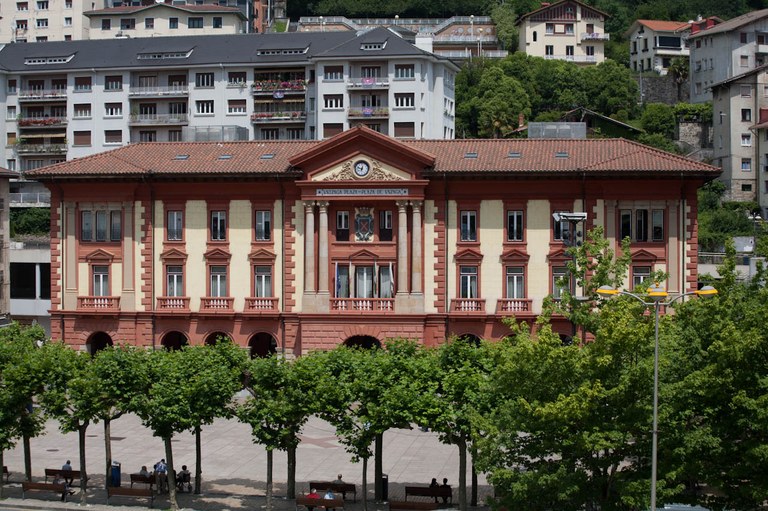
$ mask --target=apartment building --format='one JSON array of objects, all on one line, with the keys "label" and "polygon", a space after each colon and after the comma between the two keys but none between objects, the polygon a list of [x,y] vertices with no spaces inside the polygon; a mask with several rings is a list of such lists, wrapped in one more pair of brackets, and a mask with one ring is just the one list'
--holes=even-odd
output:
[{"label": "apartment building", "polygon": [[329,137],[360,123],[386,135],[404,138],[454,138],[454,82],[458,68],[450,62],[418,49],[388,29],[376,29],[364,33],[338,32],[169,37],[165,38],[115,38],[98,41],[51,42],[33,45],[8,45],[0,50],[1,75],[7,87],[0,94],[0,102],[5,108],[4,135],[6,142],[4,161],[9,169],[23,171],[112,149],[129,143],[182,141],[185,132],[225,127],[245,132],[250,140],[307,140]]},{"label": "apartment building", "polygon": [[538,9],[520,16],[517,21],[519,32],[519,50],[531,55],[545,58],[570,61],[579,64],[598,64],[605,60],[605,41],[609,41],[609,34],[605,32],[605,22],[607,14],[577,0],[561,0],[553,3],[545,3]]},{"label": "apartment building", "polygon": [[10,259],[9,254],[10,232],[10,225],[9,221],[10,217],[9,182],[11,178],[16,177],[16,173],[0,168],[0,325],[5,324],[7,320],[10,310]]},{"label": "apartment building", "polygon": [[[614,249],[625,236],[631,239],[632,265],[626,285],[629,289],[660,269],[670,276],[664,284],[672,292],[696,290],[696,190],[719,173],[717,168],[622,139],[542,140],[432,140],[398,139],[358,126],[324,141],[137,144],[32,171],[31,175],[52,188],[51,299],[53,337],[91,352],[118,341],[157,347],[211,342],[222,334],[257,355],[280,349],[291,356],[340,344],[373,346],[393,337],[413,338],[434,346],[453,334],[471,338],[499,339],[510,331],[503,320],[512,316],[531,323],[541,313],[544,297],[561,295],[569,257],[566,243],[574,231],[602,226]],[[571,324],[556,315],[553,326],[564,336],[572,335]],[[580,226],[552,214],[582,212]]]},{"label": "apartment building", "polygon": [[630,42],[630,67],[634,72],[654,71],[660,74],[665,75],[673,59],[679,57],[689,60],[688,36],[690,31],[690,23],[684,22],[657,20],[636,20],[624,34]]},{"label": "apartment building", "polygon": [[36,42],[88,39],[88,26],[83,15],[83,0],[7,0],[0,3],[0,43],[23,42]]}]

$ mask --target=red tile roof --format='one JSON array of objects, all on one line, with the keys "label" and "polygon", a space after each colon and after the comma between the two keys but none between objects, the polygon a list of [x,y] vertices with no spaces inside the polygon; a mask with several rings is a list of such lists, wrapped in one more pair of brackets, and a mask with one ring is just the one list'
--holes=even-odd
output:
[{"label": "red tile roof", "polygon": [[659,20],[643,20],[641,19],[636,22],[652,30],[657,31],[665,31],[672,32],[685,29],[690,25],[688,22],[671,21]]},{"label": "red tile roof", "polygon": [[[547,173],[562,174],[577,173],[604,174],[671,173],[715,177],[721,170],[710,165],[622,139],[589,139],[585,140],[523,139],[418,140],[400,141],[392,139],[392,152],[402,155],[396,146],[400,144],[434,158],[434,167],[426,172],[436,174],[540,174]],[[27,172],[28,176],[39,179],[56,178],[77,178],[100,179],[138,177],[147,175],[177,177],[183,175],[212,176],[275,175],[295,176],[299,169],[292,168],[289,159],[323,144],[335,143],[331,141],[282,141],[137,143],[107,152],[56,164]],[[359,148],[365,153],[365,143]],[[355,144],[354,137],[348,143]]]}]

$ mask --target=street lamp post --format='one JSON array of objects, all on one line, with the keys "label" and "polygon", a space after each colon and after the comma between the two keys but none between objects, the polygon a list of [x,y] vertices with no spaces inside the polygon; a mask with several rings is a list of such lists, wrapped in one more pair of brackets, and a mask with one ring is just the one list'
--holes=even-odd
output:
[{"label": "street lamp post", "polygon": [[657,469],[658,435],[658,409],[659,365],[659,325],[660,307],[668,306],[685,297],[694,295],[702,297],[714,296],[719,292],[712,286],[704,286],[699,290],[680,294],[669,299],[670,295],[662,286],[655,284],[648,288],[645,298],[637,294],[617,289],[606,285],[599,288],[596,292],[603,297],[612,297],[620,295],[630,296],[642,303],[646,307],[653,306],[655,319],[654,342],[654,364],[653,397],[652,440],[651,477],[650,511],[656,511]]},{"label": "street lamp post", "polygon": [[[579,246],[579,241],[580,233],[578,229],[579,224],[586,221],[587,217],[587,212],[556,212],[551,215],[555,223],[560,224],[561,236],[566,247],[572,247]],[[569,275],[569,291],[572,297],[576,297],[576,275]],[[576,325],[572,320],[572,340],[576,335]],[[573,253],[573,264],[576,265],[577,254]],[[568,222],[568,230],[563,229],[563,222]]]},{"label": "street lamp post", "polygon": [[483,40],[482,42],[483,34],[483,28],[479,28],[478,31],[479,34],[478,39],[478,44],[479,48],[478,53],[478,57],[482,57],[482,46]]}]

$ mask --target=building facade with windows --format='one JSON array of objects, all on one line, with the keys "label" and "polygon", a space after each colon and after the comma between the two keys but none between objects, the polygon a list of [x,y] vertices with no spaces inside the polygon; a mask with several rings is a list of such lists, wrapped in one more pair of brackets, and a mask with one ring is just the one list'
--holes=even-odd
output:
[{"label": "building facade with windows", "polygon": [[77,40],[88,38],[88,27],[83,16],[83,2],[72,0],[9,0],[2,3],[2,12],[0,12],[0,43],[11,43]]},{"label": "building facade with windows", "polygon": [[385,28],[364,33],[309,33],[139,38],[49,43],[42,45],[7,45],[0,50],[0,75],[6,84],[0,100],[5,109],[5,120],[0,123],[6,143],[3,158],[9,169],[23,171],[137,142],[183,141],[210,127],[230,127],[252,140],[306,140],[326,138],[359,124],[398,138],[454,138],[454,81],[458,68],[451,62],[422,51]]},{"label": "building facade with windows", "polygon": [[[696,189],[720,172],[714,167],[620,139],[566,140],[401,140],[359,126],[323,141],[137,144],[30,172],[52,191],[51,298],[53,337],[91,351],[117,341],[156,347],[211,342],[223,334],[257,355],[277,350],[295,355],[344,343],[370,345],[395,337],[414,338],[433,346],[452,334],[497,340],[508,332],[502,321],[511,316],[533,322],[548,295],[559,296],[568,260],[565,240],[571,238],[571,223],[554,221],[553,212],[586,212],[585,230],[601,225],[614,249],[629,236],[633,260],[627,286],[641,281],[657,269],[669,273],[666,287],[679,293],[697,288]],[[555,317],[557,331],[570,336],[571,325]]]},{"label": "building facade with windows", "polygon": [[529,55],[551,59],[571,61],[580,64],[599,64],[605,60],[605,42],[609,40],[609,34],[605,32],[605,21],[608,15],[577,0],[562,0],[549,4],[544,2],[541,8],[520,16],[517,21],[519,32],[519,49]]},{"label": "building facade with windows", "polygon": [[657,20],[636,20],[625,34],[630,43],[630,68],[635,72],[654,71],[662,75],[666,74],[674,58],[683,58],[687,61],[689,56],[688,37],[690,30],[690,23],[684,22]]}]

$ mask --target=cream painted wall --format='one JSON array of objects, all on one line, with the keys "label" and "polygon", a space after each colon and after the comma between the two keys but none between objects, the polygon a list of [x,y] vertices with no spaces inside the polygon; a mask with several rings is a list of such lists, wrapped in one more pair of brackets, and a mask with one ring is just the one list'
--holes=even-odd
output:
[{"label": "cream painted wall", "polygon": [[423,265],[424,287],[424,310],[426,314],[437,313],[437,309],[434,304],[437,298],[435,294],[436,292],[435,279],[436,273],[435,266],[437,262],[434,245],[436,218],[435,220],[436,210],[435,200],[425,200],[423,212],[424,232],[424,261]]},{"label": "cream painted wall", "polygon": [[79,262],[78,265],[78,273],[79,277],[78,282],[78,289],[77,296],[90,296],[90,281],[91,277],[90,275],[89,264],[86,262]]},{"label": "cream painted wall", "polygon": [[277,199],[274,204],[273,213],[273,229],[274,251],[276,255],[274,266],[272,282],[273,290],[273,295],[279,298],[277,306],[280,308],[284,302],[282,282],[284,269],[283,264],[283,248],[282,244],[283,236],[283,216],[282,212],[283,202]]},{"label": "cream painted wall", "polygon": [[481,226],[480,236],[481,252],[484,256],[481,265],[480,286],[481,292],[480,296],[486,298],[485,307],[487,314],[493,314],[496,308],[497,300],[503,297],[504,270],[502,266],[500,258],[503,251],[504,237],[504,221],[505,217],[503,201],[494,200],[492,201],[483,201],[480,206],[479,218]]},{"label": "cream painted wall", "polygon": [[446,229],[446,238],[448,249],[446,268],[447,273],[446,278],[446,289],[449,302],[458,296],[457,265],[455,258],[457,250],[457,239],[458,235],[457,230],[457,203],[453,200],[448,200],[448,207]]},{"label": "cream painted wall", "polygon": [[527,248],[529,256],[527,280],[528,278],[528,287],[527,296],[533,297],[532,308],[533,312],[539,314],[542,309],[543,296],[547,296],[550,292],[550,279],[549,264],[547,258],[549,251],[551,220],[549,201],[543,200],[528,200],[526,212],[527,224],[526,228],[527,242]]},{"label": "cream painted wall", "polygon": [[144,210],[141,201],[135,201],[133,210],[134,212],[133,224],[134,232],[133,231],[134,261],[135,303],[135,311],[145,311],[146,307],[142,302],[145,293],[142,289],[142,267],[144,244],[142,241],[142,230]]},{"label": "cream painted wall", "polygon": [[190,311],[200,311],[200,297],[207,296],[207,285],[208,273],[203,255],[206,250],[208,229],[206,200],[191,200],[186,203],[184,214],[185,218],[185,228],[184,237],[186,241],[187,259],[185,284],[186,288],[186,296],[190,296]]},{"label": "cream painted wall", "polygon": [[295,234],[294,251],[295,255],[294,263],[295,261],[295,292],[294,296],[296,312],[301,312],[303,303],[304,283],[305,235],[303,235],[304,229],[304,204],[302,200],[297,200],[293,207]]},{"label": "cream painted wall", "polygon": [[230,202],[229,217],[229,249],[232,257],[229,267],[229,296],[234,297],[233,309],[237,311],[244,310],[246,296],[252,296],[251,287],[250,265],[248,261],[248,255],[251,249],[252,209],[250,201],[244,200],[234,200]]},{"label": "cream painted wall", "polygon": [[[165,296],[164,282],[165,273],[162,261],[159,256],[163,249],[162,249],[165,233],[165,213],[162,201],[155,201],[155,210],[153,238],[155,242],[155,248],[154,273],[153,277],[155,292],[155,299],[159,296]],[[187,265],[187,281],[191,275],[189,265]],[[137,265],[137,273],[140,272],[140,265]]]},{"label": "cream painted wall", "polygon": [[123,276],[123,269],[121,263],[114,263],[110,265],[110,276],[109,274],[110,282],[109,281],[110,288],[110,292],[111,296],[121,296],[121,292]]}]

